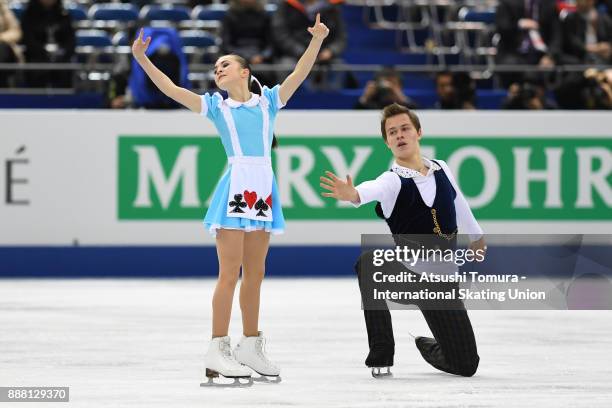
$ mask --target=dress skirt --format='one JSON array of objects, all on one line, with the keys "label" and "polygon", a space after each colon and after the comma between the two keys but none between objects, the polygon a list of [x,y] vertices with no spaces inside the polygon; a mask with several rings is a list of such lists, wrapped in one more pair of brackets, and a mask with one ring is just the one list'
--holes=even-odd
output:
[{"label": "dress skirt", "polygon": [[229,197],[231,166],[230,166],[219,181],[216,187],[209,207],[203,222],[207,230],[215,237],[218,229],[231,229],[248,231],[264,230],[273,234],[280,234],[284,232],[285,224],[276,180],[273,176],[272,185],[272,221],[259,221],[246,218],[227,216],[227,204]]}]

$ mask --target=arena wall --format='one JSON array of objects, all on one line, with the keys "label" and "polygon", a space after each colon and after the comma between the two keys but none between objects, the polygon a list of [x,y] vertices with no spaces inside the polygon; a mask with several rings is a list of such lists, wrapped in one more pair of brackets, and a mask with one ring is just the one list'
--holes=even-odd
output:
[{"label": "arena wall", "polygon": [[[190,112],[102,111],[0,111],[0,194],[0,276],[196,276],[217,274],[214,241],[201,224],[211,192],[226,166],[225,154],[211,122]],[[568,234],[604,234],[612,231],[612,116],[607,113],[424,112],[419,112],[423,129],[423,154],[448,162],[485,232],[491,234],[537,233]],[[373,203],[358,209],[321,197],[318,178],[326,169],[342,176],[350,173],[357,183],[375,177],[389,168],[391,157],[381,138],[379,112],[325,111],[287,111],[280,114],[275,127],[279,144],[273,159],[287,223],[286,234],[273,237],[268,267],[271,275],[334,275],[351,273],[362,233],[387,233],[386,225],[374,215]],[[325,265],[314,267],[312,259],[327,260]]]}]

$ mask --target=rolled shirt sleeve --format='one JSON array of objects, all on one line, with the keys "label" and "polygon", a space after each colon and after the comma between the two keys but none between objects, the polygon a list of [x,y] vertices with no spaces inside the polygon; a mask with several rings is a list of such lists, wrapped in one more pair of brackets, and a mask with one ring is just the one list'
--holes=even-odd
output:
[{"label": "rolled shirt sleeve", "polygon": [[360,199],[360,203],[351,203],[356,207],[366,204],[373,201],[377,201],[381,203],[384,216],[387,218],[391,215],[401,187],[401,182],[399,176],[392,172],[387,171],[375,179],[364,182],[355,187],[357,191]]},{"label": "rolled shirt sleeve", "polygon": [[456,211],[457,223],[460,233],[469,235],[471,242],[476,241],[483,237],[483,230],[475,218],[464,196],[456,182],[455,179],[448,166],[444,161],[438,159],[438,161],[446,174],[457,194],[454,202]]}]

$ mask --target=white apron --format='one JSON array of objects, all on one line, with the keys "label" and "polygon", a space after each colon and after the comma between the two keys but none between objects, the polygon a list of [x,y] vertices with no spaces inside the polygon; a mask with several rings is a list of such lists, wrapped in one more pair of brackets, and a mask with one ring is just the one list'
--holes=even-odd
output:
[{"label": "white apron", "polygon": [[228,217],[238,217],[262,221],[273,221],[272,210],[272,195],[273,173],[271,162],[269,144],[269,127],[268,102],[265,97],[259,97],[259,105],[262,111],[263,126],[262,133],[264,156],[243,156],[230,108],[225,104],[221,108],[230,133],[234,156],[227,158],[231,167],[229,192],[226,211]]},{"label": "white apron", "polygon": [[272,185],[273,175],[270,157],[263,157],[243,156],[241,157],[232,157],[228,159],[231,165],[230,182],[227,211],[227,217],[238,217],[247,218],[253,220],[272,221]]}]

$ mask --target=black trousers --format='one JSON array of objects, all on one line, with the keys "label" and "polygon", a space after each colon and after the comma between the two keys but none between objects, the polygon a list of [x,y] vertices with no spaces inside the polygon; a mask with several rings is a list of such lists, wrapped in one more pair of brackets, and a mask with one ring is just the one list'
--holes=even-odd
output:
[{"label": "black trousers", "polygon": [[[475,374],[479,361],[474,333],[466,310],[461,299],[445,304],[446,310],[432,310],[417,302],[403,302],[407,304],[415,304],[421,311],[432,333],[435,338],[417,337],[415,341],[416,345],[424,359],[435,368],[453,374],[465,376],[471,376]],[[391,315],[385,301],[375,305],[377,310],[370,310],[364,305],[364,316],[367,330],[369,347],[371,352],[384,353],[390,357],[391,365],[394,352],[394,341]],[[361,291],[366,285],[366,279],[371,280],[370,269],[361,265],[372,265],[372,254],[365,252],[360,258],[355,266]],[[406,267],[398,263],[387,263],[384,268],[383,274],[395,274],[402,271],[406,271]],[[407,291],[416,291],[424,288],[424,284],[412,283],[405,283]],[[429,290],[435,290],[440,288],[433,287],[429,284]]]}]

